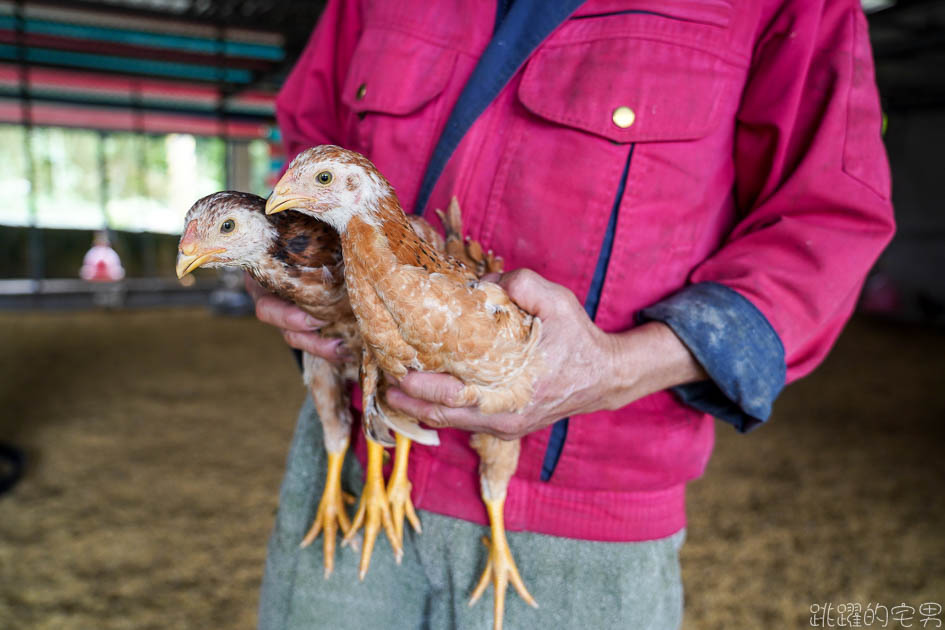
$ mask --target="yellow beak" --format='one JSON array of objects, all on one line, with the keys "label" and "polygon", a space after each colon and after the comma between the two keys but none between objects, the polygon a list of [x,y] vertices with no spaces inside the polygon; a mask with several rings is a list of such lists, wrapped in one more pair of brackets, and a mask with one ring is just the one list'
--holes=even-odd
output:
[{"label": "yellow beak", "polygon": [[265,211],[265,215],[270,215],[298,207],[303,206],[305,202],[310,199],[302,195],[281,195],[274,193],[267,199]]},{"label": "yellow beak", "polygon": [[177,276],[179,279],[183,277],[206,263],[216,261],[216,255],[227,251],[221,248],[207,252],[192,254],[189,255],[179,251],[176,269]]}]

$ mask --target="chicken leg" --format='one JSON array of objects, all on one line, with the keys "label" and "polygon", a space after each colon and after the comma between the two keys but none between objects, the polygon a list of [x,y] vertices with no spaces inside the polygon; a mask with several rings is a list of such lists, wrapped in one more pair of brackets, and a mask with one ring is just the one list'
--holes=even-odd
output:
[{"label": "chicken leg", "polygon": [[[393,435],[395,450],[393,466],[387,487],[387,493],[390,504],[395,535],[399,542],[403,544],[404,519],[406,518],[417,533],[422,533],[422,528],[411,499],[412,485],[408,478],[408,461],[412,442],[409,435],[424,435],[411,429],[418,428],[414,419],[387,404],[386,399],[386,391],[389,385],[386,381],[380,381],[378,388],[377,403],[385,421],[394,428]],[[412,431],[405,436],[398,428]]]},{"label": "chicken leg", "polygon": [[355,534],[364,525],[364,538],[359,568],[359,578],[363,580],[368,570],[373,549],[379,530],[383,527],[394,551],[396,560],[399,565],[403,554],[402,546],[395,533],[391,511],[382,471],[384,456],[384,446],[372,437],[371,427],[380,425],[374,417],[378,412],[378,384],[380,373],[375,359],[369,350],[365,348],[362,355],[361,382],[368,461],[365,473],[365,482],[359,506],[350,528],[343,541],[346,544],[352,541]]},{"label": "chicken leg", "polygon": [[482,497],[489,515],[491,534],[491,541],[482,538],[489,552],[486,567],[472,594],[469,603],[470,607],[478,601],[491,581],[494,587],[494,630],[502,630],[507,585],[511,583],[523,600],[531,606],[537,608],[538,604],[527,590],[517,568],[505,534],[503,510],[508,484],[517,466],[520,449],[520,440],[507,441],[485,434],[475,434],[471,439],[471,444],[480,456],[480,477]]},{"label": "chicken leg", "polygon": [[354,498],[341,491],[341,471],[348,444],[352,420],[350,412],[343,398],[344,387],[342,374],[339,368],[319,357],[303,353],[303,380],[309,388],[324,431],[324,439],[328,462],[328,471],[324,489],[314,521],[300,544],[302,548],[309,546],[323,530],[324,574],[326,580],[333,572],[336,538],[339,528],[344,534],[348,534],[352,526],[345,511],[344,502],[353,502]]},{"label": "chicken leg", "polygon": [[411,440],[397,433],[395,436],[396,444],[394,462],[387,488],[387,493],[391,508],[394,530],[396,538],[402,545],[404,527],[403,523],[405,516],[417,533],[422,533],[420,522],[412,503],[411,496],[412,485],[407,476],[407,466],[411,444]]}]

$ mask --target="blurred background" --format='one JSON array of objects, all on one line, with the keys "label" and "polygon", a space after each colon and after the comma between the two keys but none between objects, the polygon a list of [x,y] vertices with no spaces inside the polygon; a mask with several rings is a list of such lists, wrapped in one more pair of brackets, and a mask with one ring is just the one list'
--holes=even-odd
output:
[{"label": "blurred background", "polygon": [[[295,363],[277,333],[254,321],[238,274],[202,271],[179,282],[173,273],[184,211],[199,197],[227,187],[267,195],[284,158],[273,116],[273,99],[317,20],[322,3],[266,0],[0,1],[0,628],[253,628],[265,546],[297,409],[304,395]],[[690,487],[689,538],[683,552],[688,628],[810,627],[812,605],[911,606],[918,625],[922,604],[945,605],[945,462],[942,451],[945,416],[945,217],[940,186],[945,177],[940,151],[945,142],[945,1],[865,0],[886,124],[885,139],[892,166],[898,233],[868,279],[857,314],[822,368],[785,391],[768,426],[744,437],[719,424],[717,449],[705,477]]]}]

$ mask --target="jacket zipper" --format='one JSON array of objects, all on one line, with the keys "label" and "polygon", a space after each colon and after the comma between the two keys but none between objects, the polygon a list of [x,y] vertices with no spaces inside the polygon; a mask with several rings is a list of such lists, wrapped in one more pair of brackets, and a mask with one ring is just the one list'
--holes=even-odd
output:
[{"label": "jacket zipper", "polygon": [[[618,186],[614,203],[610,215],[589,291],[583,307],[593,322],[596,318],[601,296],[612,252],[617,221],[622,199],[625,191],[630,165],[634,150],[635,144],[631,144]],[[542,481],[549,481],[556,468],[567,437],[569,422],[567,417],[554,422],[542,463],[541,476]]]}]

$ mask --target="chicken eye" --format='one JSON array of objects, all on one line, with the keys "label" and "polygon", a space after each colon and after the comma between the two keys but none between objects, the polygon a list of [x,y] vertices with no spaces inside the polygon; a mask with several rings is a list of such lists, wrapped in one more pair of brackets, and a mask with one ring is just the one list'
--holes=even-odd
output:
[{"label": "chicken eye", "polygon": [[318,182],[323,185],[327,185],[332,181],[333,177],[330,171],[323,171],[318,173],[316,177]]},{"label": "chicken eye", "polygon": [[235,221],[231,219],[227,219],[221,224],[220,231],[223,233],[228,233],[232,232],[235,228]]}]

